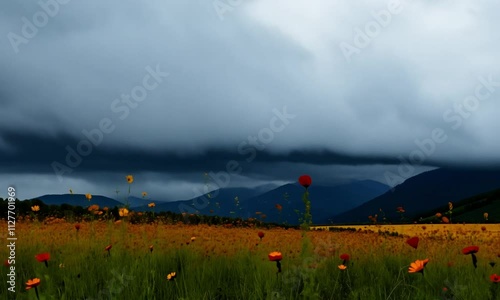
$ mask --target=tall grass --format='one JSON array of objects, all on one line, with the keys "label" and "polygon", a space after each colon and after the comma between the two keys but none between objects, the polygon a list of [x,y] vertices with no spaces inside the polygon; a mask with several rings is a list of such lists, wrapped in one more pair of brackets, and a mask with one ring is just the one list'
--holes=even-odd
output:
[{"label": "tall grass", "polygon": [[[16,229],[18,239],[16,257],[16,294],[0,289],[0,299],[37,299],[34,290],[24,290],[26,280],[36,277],[42,279],[38,289],[41,299],[191,299],[195,300],[210,299],[393,299],[490,299],[496,285],[488,280],[491,274],[500,272],[498,266],[490,267],[489,262],[497,259],[499,239],[483,244],[477,254],[479,262],[477,269],[472,266],[470,258],[459,251],[470,243],[456,240],[422,240],[418,249],[414,249],[405,244],[405,238],[358,232],[304,232],[297,230],[268,229],[261,242],[257,235],[258,229],[248,228],[227,229],[222,227],[194,226],[139,225],[94,222],[83,224],[78,233],[70,223],[47,225],[21,222]],[[408,274],[408,266],[412,261],[430,258],[424,273]],[[282,273],[277,273],[276,263],[268,261],[267,254],[273,251],[282,251]],[[40,252],[49,252],[51,256],[48,268],[33,257]],[[346,270],[339,270],[341,252],[351,255]],[[175,279],[168,281],[165,276],[176,271]],[[5,285],[7,267],[0,277]],[[103,249],[108,245],[112,245],[109,253]],[[7,256],[6,248],[0,254]]]}]

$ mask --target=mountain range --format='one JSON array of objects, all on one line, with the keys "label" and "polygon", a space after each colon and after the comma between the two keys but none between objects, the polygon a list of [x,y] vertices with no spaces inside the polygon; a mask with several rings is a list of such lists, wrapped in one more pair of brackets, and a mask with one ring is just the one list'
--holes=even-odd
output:
[{"label": "mountain range", "polygon": [[398,220],[402,217],[397,211],[397,207],[401,207],[405,210],[404,217],[408,218],[412,218],[424,212],[440,207],[447,206],[449,201],[453,203],[461,200],[470,197],[496,189],[500,188],[500,170],[494,170],[446,169],[442,168],[422,173],[408,179],[401,184],[396,186],[391,190],[357,207],[344,212],[334,217],[335,223],[356,223],[368,221],[368,216],[378,214],[380,220],[383,214],[380,210],[381,208],[385,214],[387,219],[392,220]]},{"label": "mountain range", "polygon": [[[330,186],[312,185],[308,188],[313,224],[352,223],[365,223],[369,221],[368,216],[377,214],[380,222],[384,216],[390,222],[400,221],[403,216],[407,221],[432,210],[447,206],[448,202],[454,202],[500,188],[500,170],[473,170],[441,168],[419,174],[392,188],[379,182],[368,180]],[[254,188],[223,188],[191,199],[168,202],[134,197],[128,199],[131,209],[138,211],[170,211],[176,213],[195,213],[208,216],[212,215],[228,217],[256,218],[264,221],[297,225],[304,210],[303,195],[305,189],[296,182],[276,187],[267,186]],[[82,195],[45,195],[37,198],[50,205],[68,204],[86,207],[91,204],[97,204],[102,207],[123,206],[124,202],[102,196],[95,195],[90,202]],[[397,206],[405,209],[403,214],[397,212]],[[150,202],[155,202],[155,207],[147,207]]]},{"label": "mountain range", "polygon": [[[166,202],[129,196],[128,203],[132,209],[138,211],[170,211],[176,213],[198,213],[204,215],[213,215],[229,217],[257,218],[267,222],[276,222],[294,225],[299,224],[299,218],[304,209],[302,198],[305,189],[297,183],[283,185],[270,190],[270,186],[254,188],[229,188],[219,189],[192,199]],[[386,192],[390,187],[375,181],[365,180],[367,181],[356,181],[346,184],[331,186],[320,186],[314,185],[309,188],[309,197],[313,204],[311,211],[314,223],[325,223],[333,216],[358,206],[371,199]],[[65,195],[45,195],[36,198],[49,205],[57,205],[64,204],[77,205],[85,207],[94,204],[111,207],[124,205],[124,200],[119,201],[102,196],[95,196],[89,201],[82,195],[63,194]],[[147,206],[151,202],[155,203],[154,207]]]}]

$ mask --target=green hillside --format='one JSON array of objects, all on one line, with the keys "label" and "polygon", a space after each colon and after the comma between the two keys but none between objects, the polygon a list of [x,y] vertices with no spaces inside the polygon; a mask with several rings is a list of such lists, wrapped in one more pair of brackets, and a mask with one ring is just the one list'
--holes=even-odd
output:
[{"label": "green hillside", "polygon": [[[489,192],[484,193],[458,201],[458,202],[453,203],[453,208],[451,218],[452,223],[459,223],[463,222],[470,223],[500,223],[500,188]],[[448,206],[446,201],[446,204],[434,210],[422,214],[417,218],[422,222],[436,222],[437,218],[435,217],[436,213],[440,213],[444,216],[450,217],[448,213]],[[484,213],[488,213],[488,220],[485,220]]]}]

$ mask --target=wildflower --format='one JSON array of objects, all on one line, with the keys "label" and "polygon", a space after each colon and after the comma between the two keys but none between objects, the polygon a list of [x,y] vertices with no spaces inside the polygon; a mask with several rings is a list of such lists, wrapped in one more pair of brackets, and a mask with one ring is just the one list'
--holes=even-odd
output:
[{"label": "wildflower", "polygon": [[42,253],[35,255],[35,258],[40,262],[44,262],[47,268],[48,266],[48,260],[50,260],[50,254],[48,253]]},{"label": "wildflower", "polygon": [[479,247],[477,246],[469,246],[462,249],[462,253],[465,255],[469,255],[470,254],[472,258],[472,262],[475,268],[477,268],[477,259],[475,255],[479,250]]},{"label": "wildflower", "polygon": [[417,260],[410,265],[408,273],[415,273],[419,272],[423,274],[424,270],[425,267],[429,260],[430,259],[426,259],[422,260]]},{"label": "wildflower", "polygon": [[436,218],[441,218],[442,216],[442,214],[441,213],[437,213],[435,214]]},{"label": "wildflower", "polygon": [[490,281],[494,283],[500,283],[500,275],[494,274],[493,273],[490,277]]},{"label": "wildflower", "polygon": [[32,278],[34,279],[29,279],[26,283],[26,290],[31,290],[29,289],[34,288],[35,290],[36,295],[37,299],[39,299],[39,295],[38,293],[37,286],[40,285],[41,282],[39,278]]},{"label": "wildflower", "polygon": [[277,251],[269,253],[268,257],[270,261],[276,261],[277,266],[278,270],[278,273],[281,273],[281,265],[280,261],[282,260],[282,253],[280,252],[275,252]]},{"label": "wildflower", "polygon": [[265,235],[264,232],[260,231],[258,233],[258,237],[259,237],[261,241],[262,239]]},{"label": "wildflower", "polygon": [[34,212],[36,212],[40,210],[40,207],[37,205],[35,205],[31,207],[31,210]]},{"label": "wildflower", "polygon": [[110,256],[110,251],[112,247],[112,244],[109,244],[109,245],[105,247],[105,251],[109,252],[108,253],[108,256]]},{"label": "wildflower", "polygon": [[410,238],[405,242],[409,245],[415,249],[417,249],[419,241],[419,238],[415,236],[415,237]]},{"label": "wildflower", "polygon": [[148,207],[152,208],[155,207],[155,204],[156,203],[152,202],[148,204]]},{"label": "wildflower", "polygon": [[74,226],[78,233],[79,229],[80,231],[81,226],[79,223],[75,224]]},{"label": "wildflower", "polygon": [[126,179],[129,184],[132,184],[134,180],[133,176],[132,175],[128,175],[127,174]]},{"label": "wildflower", "polygon": [[147,196],[147,192],[142,192],[142,197],[145,198]]},{"label": "wildflower", "polygon": [[150,252],[153,252],[153,245],[150,245],[149,248]]},{"label": "wildflower", "polygon": [[85,196],[88,201],[90,201],[92,199],[92,195],[90,194],[86,194]]},{"label": "wildflower", "polygon": [[271,252],[268,256],[270,261],[278,261],[282,260],[282,253],[280,252]]},{"label": "wildflower", "polygon": [[7,258],[4,262],[4,266],[9,267],[10,265],[9,261]]},{"label": "wildflower", "polygon": [[129,210],[126,208],[121,208],[120,207],[119,212],[120,217],[125,217],[129,215]]},{"label": "wildflower", "polygon": [[486,227],[484,226],[482,226],[481,229],[482,231],[486,231]]},{"label": "wildflower", "polygon": [[171,273],[167,275],[167,280],[169,281],[174,280],[176,276],[176,272],[171,272]]},{"label": "wildflower", "polygon": [[299,184],[303,186],[303,187],[307,189],[312,183],[312,180],[310,176],[308,175],[303,175],[299,177]]},{"label": "wildflower", "polygon": [[95,205],[92,205],[88,207],[88,211],[91,212],[99,210],[99,205],[93,204]]},{"label": "wildflower", "polygon": [[462,252],[464,255],[473,254],[477,253],[479,251],[479,247],[477,246],[469,246],[464,248],[463,247]]},{"label": "wildflower", "polygon": [[396,208],[396,211],[400,213],[404,213],[405,211],[403,207],[401,206],[400,206]]},{"label": "wildflower", "polygon": [[27,283],[26,281],[26,290],[28,290],[39,285],[41,282],[39,278],[32,278],[34,279],[29,279]]},{"label": "wildflower", "polygon": [[340,255],[340,259],[341,259],[345,261],[351,260],[350,259],[350,258],[349,254],[344,253]]},{"label": "wildflower", "polygon": [[488,216],[489,216],[487,212],[486,211],[483,215],[484,218],[487,222],[488,220]]},{"label": "wildflower", "polygon": [[343,270],[347,269],[347,266],[343,264],[342,264],[337,267],[341,270]]},{"label": "wildflower", "polygon": [[447,223],[449,223],[449,219],[445,216],[444,215],[441,219],[443,223],[449,224]]},{"label": "wildflower", "polygon": [[191,236],[191,242],[194,242],[196,239],[197,238],[193,236],[192,238]]},{"label": "wildflower", "polygon": [[281,212],[283,207],[281,207],[283,206],[279,204],[275,204],[275,208],[280,212]]}]

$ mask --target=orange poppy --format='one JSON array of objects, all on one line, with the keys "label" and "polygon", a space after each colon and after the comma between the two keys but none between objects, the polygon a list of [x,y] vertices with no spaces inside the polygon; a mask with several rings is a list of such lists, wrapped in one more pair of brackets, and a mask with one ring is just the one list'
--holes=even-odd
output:
[{"label": "orange poppy", "polygon": [[28,290],[32,288],[36,288],[41,282],[39,278],[32,278],[34,279],[29,279],[26,283],[26,290]]},{"label": "orange poppy", "polygon": [[172,280],[176,277],[176,272],[171,272],[171,273],[167,275],[167,280],[171,281]]},{"label": "orange poppy", "polygon": [[270,261],[281,261],[282,259],[282,253],[280,252],[275,252],[277,251],[269,253],[268,257]]},{"label": "orange poppy", "polygon": [[410,265],[408,273],[415,273],[419,272],[423,273],[425,267],[429,260],[430,259],[426,259],[422,260],[417,260]]}]

